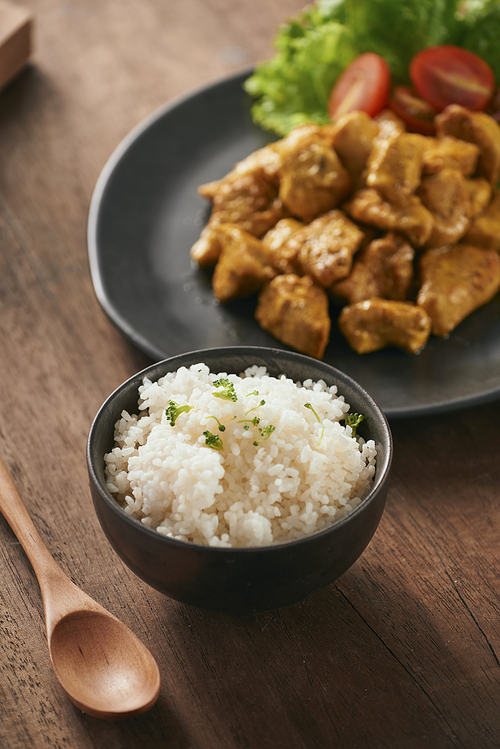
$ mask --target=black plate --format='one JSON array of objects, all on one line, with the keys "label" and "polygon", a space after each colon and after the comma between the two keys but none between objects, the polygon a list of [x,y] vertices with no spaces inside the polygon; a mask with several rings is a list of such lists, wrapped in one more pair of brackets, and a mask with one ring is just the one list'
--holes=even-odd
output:
[{"label": "black plate", "polygon": [[[160,109],[133,130],[112,155],[98,180],[90,206],[88,240],[91,271],[97,297],[110,318],[133,343],[155,360],[198,349],[243,344],[288,348],[261,330],[253,318],[255,300],[245,300],[225,306],[214,304],[209,274],[191,266],[189,252],[209,214],[209,204],[197,194],[198,185],[222,177],[236,162],[273,138],[253,124],[249,115],[250,101],[241,87],[250,70],[211,85]],[[418,357],[393,349],[360,356],[349,348],[334,326],[324,359],[364,385],[389,417],[427,414],[474,405],[500,397],[500,301],[498,297],[464,321],[446,340],[432,338]]]}]

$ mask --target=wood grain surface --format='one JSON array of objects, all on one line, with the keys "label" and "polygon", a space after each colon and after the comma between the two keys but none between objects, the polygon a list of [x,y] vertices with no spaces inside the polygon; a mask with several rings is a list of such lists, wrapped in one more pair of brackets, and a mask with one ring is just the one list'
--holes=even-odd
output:
[{"label": "wood grain surface", "polygon": [[146,715],[114,724],[83,715],[64,696],[51,670],[45,639],[40,592],[29,562],[4,519],[0,517],[0,748],[5,749],[121,749],[167,747],[174,749],[426,748],[495,749],[500,745],[499,483],[500,402],[438,416],[393,422],[395,458],[387,509],[376,535],[362,558],[337,582],[300,603],[282,610],[244,617],[210,613],[183,606],[146,587],[118,560],[104,537],[92,508],[85,466],[85,443],[92,419],[104,399],[120,383],[150,362],[109,321],[96,300],[90,276],[86,243],[87,214],[94,185],[107,157],[134,125],[167,100],[270,55],[276,24],[302,7],[300,0],[182,0],[32,0],[24,5],[34,16],[34,52],[31,64],[0,96],[0,452],[46,545],[71,579],[134,630],[156,657],[164,680],[158,704]]}]

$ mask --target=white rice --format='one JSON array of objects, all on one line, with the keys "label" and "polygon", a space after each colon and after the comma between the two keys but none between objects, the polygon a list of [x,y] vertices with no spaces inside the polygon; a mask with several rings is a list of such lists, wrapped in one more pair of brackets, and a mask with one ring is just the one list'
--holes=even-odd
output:
[{"label": "white rice", "polygon": [[[284,376],[277,378],[267,375],[265,367],[251,367],[240,376],[224,373],[212,374],[206,364],[200,363],[168,374],[155,383],[146,378],[139,388],[138,415],[123,412],[115,427],[115,447],[105,456],[107,488],[130,516],[162,534],[179,540],[217,547],[255,547],[290,541],[318,531],[336,522],[357,507],[370,490],[375,469],[376,450],[374,442],[351,436],[351,427],[340,424],[350,409],[335,387],[327,387],[323,381],[296,383]],[[213,383],[225,377],[235,386],[236,402],[215,396],[222,389]],[[169,401],[194,406],[190,411],[181,413],[172,427],[166,414]],[[204,430],[218,435],[224,444],[221,451],[205,445]],[[276,428],[256,446],[262,436],[258,430],[270,425]],[[261,420],[256,426],[251,423],[240,423],[255,417]],[[226,427],[222,433],[214,416]],[[311,403],[319,419],[305,403]]]}]

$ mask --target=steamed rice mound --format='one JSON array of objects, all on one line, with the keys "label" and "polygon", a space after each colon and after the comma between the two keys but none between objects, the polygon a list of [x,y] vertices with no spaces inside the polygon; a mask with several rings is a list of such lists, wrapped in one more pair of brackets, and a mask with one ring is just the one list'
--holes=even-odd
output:
[{"label": "steamed rice mound", "polygon": [[[340,424],[350,409],[335,387],[327,387],[323,381],[296,383],[284,376],[277,378],[269,376],[264,367],[251,367],[240,376],[224,373],[212,374],[205,364],[200,363],[168,374],[154,383],[146,378],[139,388],[138,415],[123,412],[115,427],[115,447],[105,457],[107,488],[128,515],[164,535],[187,542],[220,547],[255,547],[290,541],[318,531],[336,522],[357,507],[371,488],[375,467],[375,442],[353,437],[351,427]],[[213,382],[225,377],[234,385],[237,401],[222,399],[213,394],[222,391]],[[170,401],[194,408],[179,415],[172,427],[166,414]],[[205,445],[205,430],[220,436],[223,446],[221,451]],[[260,420],[257,426],[250,422],[256,416]],[[320,420],[316,416],[306,403],[311,404]],[[226,427],[219,432],[218,422]]]}]

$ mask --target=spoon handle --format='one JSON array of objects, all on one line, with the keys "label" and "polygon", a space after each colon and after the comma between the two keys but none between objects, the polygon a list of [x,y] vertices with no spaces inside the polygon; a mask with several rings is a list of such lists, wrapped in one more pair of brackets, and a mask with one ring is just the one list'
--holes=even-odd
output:
[{"label": "spoon handle", "polygon": [[39,535],[4,463],[0,457],[0,510],[21,544],[32,566],[38,580],[44,604],[47,633],[49,639],[57,619],[74,609],[76,603],[82,608],[98,611],[103,609],[75,585],[71,581],[55,561]]}]

